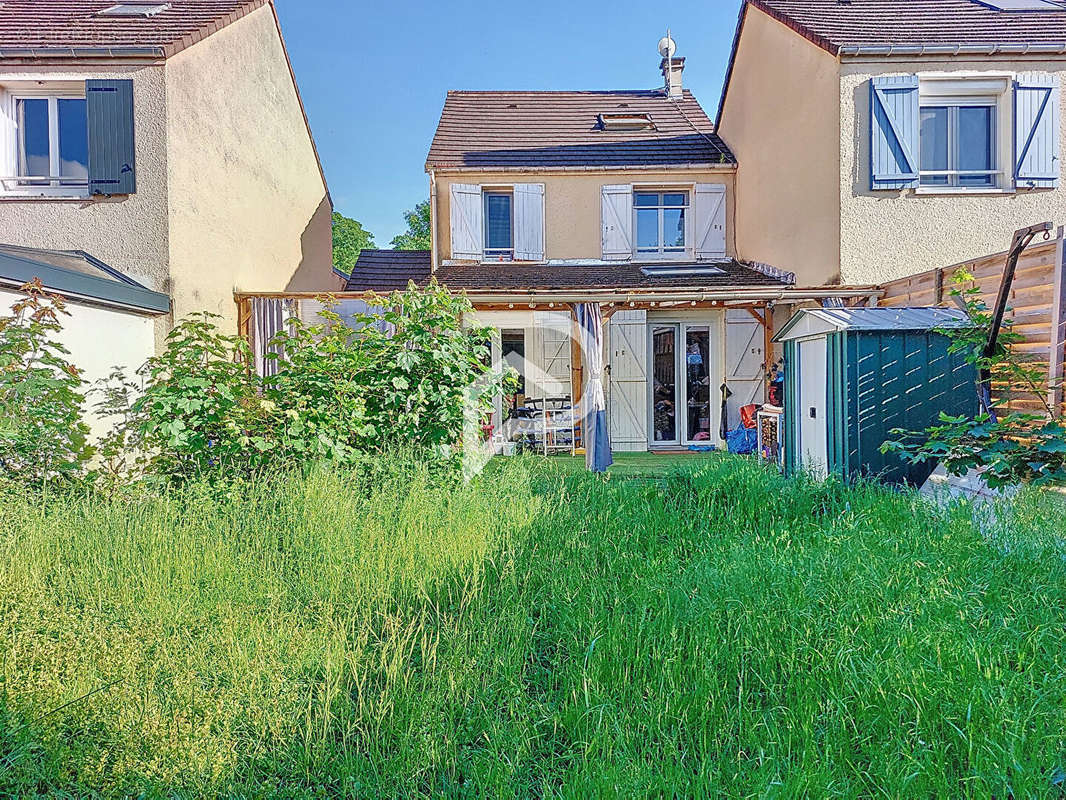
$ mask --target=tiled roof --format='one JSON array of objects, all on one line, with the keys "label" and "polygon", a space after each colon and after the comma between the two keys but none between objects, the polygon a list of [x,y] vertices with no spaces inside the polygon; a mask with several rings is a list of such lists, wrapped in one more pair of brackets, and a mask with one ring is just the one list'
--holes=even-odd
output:
[{"label": "tiled roof", "polygon": [[419,284],[427,283],[431,272],[431,255],[429,250],[408,251],[381,249],[362,249],[345,287],[345,291],[377,291],[382,292],[406,289],[409,280]]},{"label": "tiled roof", "polygon": [[1047,11],[1000,11],[974,0],[797,0],[747,0],[750,4],[782,22],[833,54],[858,48],[919,47],[985,47],[989,50],[1005,47],[1023,48],[1027,46],[1066,47],[1066,9]]},{"label": "tiled roof", "polygon": [[[668,98],[661,90],[630,91],[496,91],[449,91],[427,159],[427,167],[442,168],[640,166],[736,163],[726,144],[715,134],[713,124],[688,89],[677,99]],[[600,123],[599,114],[648,114],[652,129],[607,132]]]},{"label": "tiled roof", "polygon": [[[789,286],[788,278],[779,278],[739,261],[731,260],[713,264],[669,263],[671,267],[716,266],[721,274],[702,275],[648,276],[642,273],[642,265],[633,263],[554,265],[522,263],[491,263],[439,266],[435,275],[438,282],[454,290],[503,291],[548,290],[599,290],[617,288],[699,288]],[[420,285],[430,281],[430,251],[363,250],[346,287],[347,291],[389,291],[406,288],[409,279]],[[655,266],[664,266],[663,262],[656,262]]]},{"label": "tiled roof", "polygon": [[53,56],[69,56],[98,51],[97,56],[111,50],[113,55],[151,55],[169,57],[266,4],[267,0],[159,0],[168,8],[150,16],[102,16],[98,12],[116,5],[117,0],[3,0],[0,4],[0,57]]}]

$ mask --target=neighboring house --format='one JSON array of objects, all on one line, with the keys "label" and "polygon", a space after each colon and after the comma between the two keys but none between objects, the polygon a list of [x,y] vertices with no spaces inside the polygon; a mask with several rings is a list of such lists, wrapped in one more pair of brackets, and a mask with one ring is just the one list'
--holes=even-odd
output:
[{"label": "neighboring house", "polygon": [[119,2],[104,0],[4,0],[0,5],[0,242],[12,245],[87,252],[151,290],[170,296],[173,307],[156,325],[157,341],[180,317],[204,310],[235,320],[234,290],[306,290],[328,285],[331,278],[331,203],[271,0],[190,0]]},{"label": "neighboring house", "polygon": [[[68,359],[79,369],[81,378],[89,385],[108,377],[116,365],[132,370],[145,362],[155,351],[157,321],[166,318],[171,308],[170,298],[165,294],[151,290],[83,251],[55,251],[0,245],[0,316],[10,316],[12,306],[26,296],[17,289],[37,278],[49,292],[62,295],[66,301],[66,314],[59,316],[63,330],[52,338],[69,350]],[[87,420],[97,434],[104,432],[107,426],[94,414],[88,414]],[[91,397],[87,404],[90,408],[100,398]]]},{"label": "neighboring house", "polygon": [[614,449],[673,448],[720,443],[723,383],[731,390],[725,426],[737,425],[740,405],[763,401],[768,334],[773,322],[773,304],[820,298],[827,292],[858,296],[863,290],[798,288],[787,272],[739,258],[734,220],[736,160],[693,95],[682,87],[683,57],[661,62],[664,83],[661,89],[627,91],[449,92],[426,163],[430,184],[433,250],[422,254],[364,249],[348,283],[350,292],[384,291],[434,279],[453,290],[467,292],[482,323],[498,329],[494,355],[522,368],[523,386],[515,403],[537,418],[554,408],[561,419],[583,384],[580,353],[571,338],[573,306],[578,303],[597,302],[610,318],[605,337],[610,430]]},{"label": "neighboring house", "polygon": [[766,261],[797,274],[799,282],[877,283],[1005,250],[1015,229],[1039,222],[1066,219],[1066,188],[1060,186],[1063,113],[1060,83],[1066,68],[1066,4],[1049,0],[748,0],[743,4],[716,127],[741,163],[736,177],[738,250],[748,258]]}]

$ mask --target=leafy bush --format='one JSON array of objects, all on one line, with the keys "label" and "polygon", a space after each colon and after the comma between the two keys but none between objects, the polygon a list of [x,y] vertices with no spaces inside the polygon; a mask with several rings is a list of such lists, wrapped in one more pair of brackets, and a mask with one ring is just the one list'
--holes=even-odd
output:
[{"label": "leafy bush", "polygon": [[66,359],[70,352],[52,338],[61,330],[60,315],[67,314],[63,299],[46,291],[36,278],[19,289],[27,296],[13,304],[11,316],[0,317],[0,462],[6,479],[37,486],[59,479],[67,480],[78,476],[92,452],[88,442],[88,428],[81,418],[84,396],[81,392],[83,382],[77,368]]},{"label": "leafy bush", "polygon": [[980,372],[988,370],[993,384],[1009,388],[1019,387],[1042,402],[1046,413],[1036,414],[1014,412],[1003,415],[983,412],[973,419],[941,413],[940,424],[919,432],[896,429],[891,432],[898,438],[883,445],[881,450],[899,452],[904,459],[914,462],[939,460],[950,474],[961,475],[975,468],[985,483],[994,488],[1020,483],[1040,485],[1066,482],[1066,427],[1053,419],[1041,386],[1046,376],[1042,370],[1027,363],[1013,352],[1012,346],[1025,338],[1011,330],[1012,320],[1004,320],[996,352],[989,358],[983,353],[993,321],[993,314],[980,298],[980,289],[972,286],[973,276],[961,269],[954,276],[952,294],[963,302],[972,322],[970,326],[945,328],[941,332],[952,340],[949,352],[962,354]]},{"label": "leafy bush", "polygon": [[422,291],[412,285],[407,291],[371,299],[383,310],[357,315],[358,332],[351,330],[327,302],[320,324],[309,325],[295,318],[271,342],[281,353],[275,375],[262,379],[251,370],[251,352],[243,338],[221,334],[211,314],[199,314],[181,323],[168,337],[165,350],[140,369],[145,385],[139,397],[134,383],[122,374],[113,375],[105,388],[102,409],[119,421],[103,448],[114,473],[130,467],[129,448],[141,453],[132,463],[151,474],[182,478],[205,472],[234,475],[325,460],[337,464],[356,464],[364,453],[384,451],[399,446],[424,450],[433,460],[457,464],[466,425],[486,413],[503,383],[489,365],[489,330],[464,326],[463,318],[471,309],[468,301],[434,285]]}]

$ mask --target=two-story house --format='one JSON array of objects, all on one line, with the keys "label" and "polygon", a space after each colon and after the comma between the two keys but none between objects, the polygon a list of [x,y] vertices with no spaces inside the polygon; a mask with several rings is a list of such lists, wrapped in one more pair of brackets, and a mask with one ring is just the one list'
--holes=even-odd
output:
[{"label": "two-story house", "polygon": [[363,251],[348,283],[349,292],[390,290],[433,278],[453,291],[467,292],[481,322],[498,330],[497,356],[522,369],[524,384],[518,404],[529,406],[573,399],[586,379],[571,334],[574,303],[598,303],[608,318],[605,352],[610,434],[616,450],[718,445],[723,429],[737,425],[740,406],[762,400],[773,305],[832,294],[862,295],[863,289],[796,287],[790,274],[771,265],[739,259],[735,227],[737,161],[694,96],[682,84],[685,60],[671,54],[661,62],[662,88],[627,91],[449,91],[426,163],[430,186],[433,248],[427,252]]},{"label": "two-story house", "polygon": [[[212,312],[235,324],[234,289],[285,290],[328,286],[331,280],[331,203],[271,0],[6,0],[0,4],[0,245],[6,246],[0,283],[11,286],[28,273],[50,278],[53,288],[84,304],[110,309],[72,322],[77,338],[67,342],[76,363],[138,366],[179,318],[198,311]],[[130,340],[133,329],[142,346],[120,358],[116,342]],[[151,324],[118,318],[122,315],[151,315]],[[148,300],[128,299],[130,286]]]},{"label": "two-story house", "polygon": [[769,262],[796,273],[800,282],[877,283],[1005,250],[1015,229],[1043,221],[1066,222],[1066,190],[1060,187],[1062,106],[1060,79],[1066,68],[1066,4],[1055,0],[746,0],[743,4],[717,120],[717,131],[738,157],[736,231],[737,248],[745,257]]}]

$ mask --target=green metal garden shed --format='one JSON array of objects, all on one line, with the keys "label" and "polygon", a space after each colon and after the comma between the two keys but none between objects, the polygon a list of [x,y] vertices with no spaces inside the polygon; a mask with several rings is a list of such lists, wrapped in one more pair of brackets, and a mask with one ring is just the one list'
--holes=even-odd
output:
[{"label": "green metal garden shed", "polygon": [[800,310],[774,338],[785,346],[785,403],[784,438],[786,474],[805,469],[816,474],[834,473],[847,480],[863,475],[875,476],[885,481],[920,486],[934,470],[936,463],[908,464],[895,454],[882,454],[880,448],[894,429],[922,430],[938,422],[940,413],[974,416],[978,410],[976,369],[959,353],[949,353],[950,339],[939,330],[968,324],[968,317],[961,310],[942,308],[813,308]]}]

